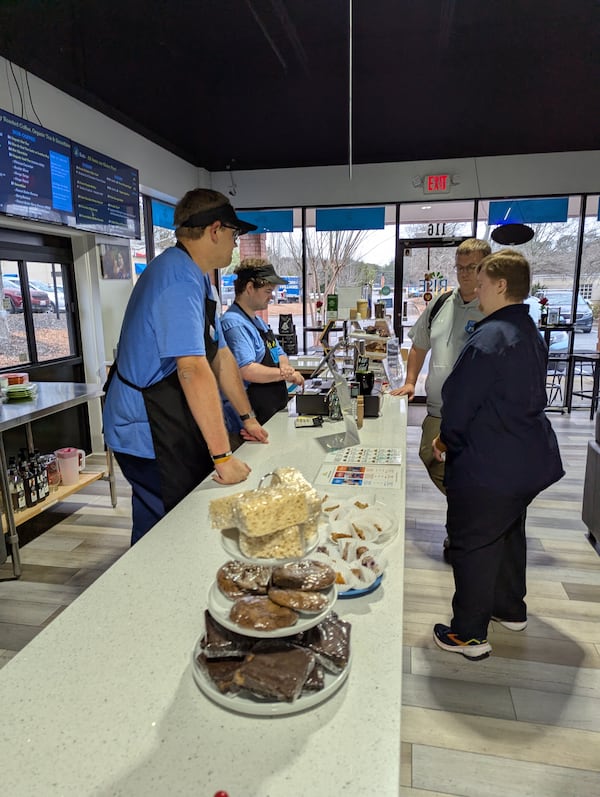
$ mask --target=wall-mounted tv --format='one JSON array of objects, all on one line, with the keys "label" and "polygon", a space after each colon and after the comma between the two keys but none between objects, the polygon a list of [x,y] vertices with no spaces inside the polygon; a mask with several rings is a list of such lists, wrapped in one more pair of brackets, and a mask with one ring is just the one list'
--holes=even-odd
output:
[{"label": "wall-mounted tv", "polygon": [[133,168],[70,140],[64,136],[0,109],[0,213],[38,221],[55,223],[108,235],[129,238],[140,238],[139,187],[139,172]]},{"label": "wall-mounted tv", "polygon": [[75,220],[71,181],[71,141],[67,138],[0,109],[0,212],[39,221],[75,226]]},{"label": "wall-mounted tv", "polygon": [[93,150],[73,142],[72,147],[72,171],[76,226],[92,232],[131,238],[140,238],[139,195],[139,174],[137,170]]}]

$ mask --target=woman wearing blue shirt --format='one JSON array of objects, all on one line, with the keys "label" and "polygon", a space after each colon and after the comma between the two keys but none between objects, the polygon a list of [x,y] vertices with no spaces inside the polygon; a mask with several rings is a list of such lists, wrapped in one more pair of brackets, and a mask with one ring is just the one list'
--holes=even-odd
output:
[{"label": "woman wearing blue shirt", "polygon": [[287,382],[300,386],[304,384],[303,376],[289,365],[289,361],[270,328],[258,313],[267,309],[272,299],[275,286],[287,284],[286,280],[277,275],[273,266],[269,261],[261,258],[246,258],[236,269],[236,278],[234,282],[235,300],[222,319],[222,326],[227,343],[237,361],[253,409],[259,422],[264,424],[276,412],[286,407],[288,399]]}]

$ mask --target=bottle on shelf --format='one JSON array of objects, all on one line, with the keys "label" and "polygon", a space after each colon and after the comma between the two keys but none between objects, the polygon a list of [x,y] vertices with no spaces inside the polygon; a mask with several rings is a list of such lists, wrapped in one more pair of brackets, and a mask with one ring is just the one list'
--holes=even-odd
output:
[{"label": "bottle on shelf", "polygon": [[21,467],[21,474],[24,485],[26,506],[29,507],[35,506],[38,502],[37,486],[35,474],[33,472],[28,459],[23,459]]},{"label": "bottle on shelf", "polygon": [[32,460],[34,473],[36,478],[38,498],[38,501],[42,501],[49,495],[49,489],[46,468],[43,466],[39,452],[37,449],[34,453]]},{"label": "bottle on shelf", "polygon": [[24,485],[22,478],[17,468],[15,458],[11,457],[9,461],[8,474],[9,491],[10,495],[13,512],[21,511],[26,508],[26,503]]}]

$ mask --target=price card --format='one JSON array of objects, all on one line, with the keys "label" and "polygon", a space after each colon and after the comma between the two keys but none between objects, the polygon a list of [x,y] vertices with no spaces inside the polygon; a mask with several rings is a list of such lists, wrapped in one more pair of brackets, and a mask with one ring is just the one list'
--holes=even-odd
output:
[{"label": "price card", "polygon": [[316,483],[323,485],[336,485],[361,486],[375,488],[401,488],[401,450],[397,448],[369,448],[358,445],[328,453],[316,477]]},{"label": "price card", "polygon": [[400,448],[373,448],[357,445],[329,453],[326,458],[326,462],[338,462],[341,464],[366,464],[389,465],[400,465],[402,461]]}]

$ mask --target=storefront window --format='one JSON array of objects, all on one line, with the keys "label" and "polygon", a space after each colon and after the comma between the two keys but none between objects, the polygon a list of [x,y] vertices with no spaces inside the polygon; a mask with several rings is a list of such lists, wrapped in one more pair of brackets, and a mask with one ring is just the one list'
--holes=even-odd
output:
[{"label": "storefront window", "polygon": [[23,296],[18,276],[18,261],[0,260],[0,268],[2,275],[2,307],[0,311],[0,368],[16,367],[30,361],[25,324]]},{"label": "storefront window", "polygon": [[158,255],[168,248],[176,244],[173,220],[174,206],[157,200],[151,199],[153,227],[154,256]]},{"label": "storefront window", "polygon": [[583,247],[580,277],[580,297],[589,304],[593,315],[592,334],[593,338],[585,348],[594,349],[597,341],[600,347],[600,331],[598,325],[600,310],[600,208],[599,196],[587,197]]},{"label": "storefront window", "polygon": [[73,355],[75,350],[70,332],[71,326],[69,322],[70,307],[67,297],[68,286],[63,286],[62,269],[60,264],[39,263],[27,261],[26,267],[32,306],[32,313],[37,361],[43,362]]}]

